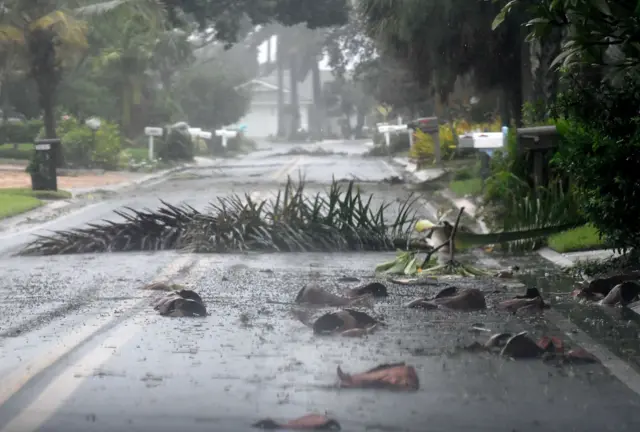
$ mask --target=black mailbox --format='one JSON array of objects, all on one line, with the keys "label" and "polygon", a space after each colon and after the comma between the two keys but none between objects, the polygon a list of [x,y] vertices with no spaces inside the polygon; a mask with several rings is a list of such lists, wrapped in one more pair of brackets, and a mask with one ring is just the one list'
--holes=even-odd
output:
[{"label": "black mailbox", "polygon": [[439,131],[439,122],[437,117],[427,117],[423,118],[419,118],[410,122],[407,124],[408,128],[413,129],[419,129],[426,133],[433,133]]},{"label": "black mailbox", "polygon": [[517,129],[518,147],[518,151],[537,150],[549,150],[557,147],[559,135],[556,126],[552,125],[550,126],[545,126],[521,128]]},{"label": "black mailbox", "polygon": [[57,191],[57,180],[56,159],[54,150],[54,146],[58,146],[59,151],[61,151],[60,144],[60,139],[43,139],[35,141],[35,154],[32,167],[30,171],[32,180],[32,190],[48,190]]},{"label": "black mailbox", "polygon": [[560,136],[555,125],[549,126],[544,126],[521,128],[517,129],[516,133],[517,137],[517,150],[519,154],[530,153],[532,157],[530,159],[530,169],[532,173],[533,183],[536,187],[547,186],[550,175],[549,161],[554,151],[558,146]]}]

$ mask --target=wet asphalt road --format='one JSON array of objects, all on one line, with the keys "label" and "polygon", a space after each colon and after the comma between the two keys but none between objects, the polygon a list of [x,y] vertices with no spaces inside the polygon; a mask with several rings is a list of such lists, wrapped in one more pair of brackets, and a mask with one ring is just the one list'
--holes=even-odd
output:
[{"label": "wet asphalt road", "polygon": [[[460,314],[403,309],[401,305],[415,296],[438,287],[415,288],[389,284],[390,298],[376,304],[371,314],[385,319],[389,327],[362,339],[313,337],[311,331],[292,316],[290,306],[268,301],[290,302],[303,284],[314,281],[336,291],[355,285],[336,282],[341,275],[358,276],[362,283],[369,281],[374,265],[391,258],[393,254],[356,254],[187,255],[173,252],[18,258],[5,255],[40,229],[27,223],[22,234],[0,238],[5,257],[0,262],[2,313],[0,317],[0,432],[11,431],[190,431],[223,431],[250,430],[250,424],[266,416],[285,421],[311,412],[326,413],[339,421],[345,431],[637,431],[640,424],[640,397],[599,365],[554,367],[537,361],[512,361],[486,354],[459,353],[460,347],[486,336],[469,332],[470,325],[480,322],[497,331],[529,331],[534,335],[566,336],[552,324],[542,319],[524,319],[496,312],[491,305],[521,289],[499,281],[479,285],[486,292],[501,291],[489,296],[489,312]],[[218,194],[242,192],[264,196],[274,192],[288,175],[297,176],[301,170],[312,188],[322,188],[332,177],[364,179],[363,188],[390,200],[405,194],[401,187],[380,186],[372,182],[394,174],[386,162],[350,156],[273,156],[286,146],[276,146],[242,159],[216,161],[217,166],[193,169],[162,182],[111,198],[50,223],[47,229],[66,228],[112,216],[112,210],[123,205],[154,208],[160,198],[175,203],[185,201],[200,209]],[[338,364],[347,372],[360,372],[378,364],[401,361],[416,365],[422,389],[411,394],[333,388]],[[139,289],[153,280],[173,280],[200,292],[211,314],[203,319],[159,317],[148,304],[157,294]],[[353,144],[327,143],[334,152],[352,149]],[[451,281],[459,286],[469,282]]]}]

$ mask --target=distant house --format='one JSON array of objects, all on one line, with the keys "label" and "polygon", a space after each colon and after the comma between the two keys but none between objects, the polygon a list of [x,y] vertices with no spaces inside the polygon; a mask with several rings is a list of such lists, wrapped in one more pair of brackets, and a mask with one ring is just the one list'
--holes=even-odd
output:
[{"label": "distant house", "polygon": [[[266,76],[254,79],[240,86],[250,89],[252,98],[249,110],[245,116],[238,122],[247,126],[246,134],[251,137],[262,138],[277,134],[278,120],[278,88],[277,71]],[[309,73],[304,81],[298,84],[298,94],[300,114],[300,126],[308,131],[310,114],[313,109],[313,86],[311,73]],[[283,84],[284,102],[287,106],[290,101],[289,71],[285,69]],[[331,71],[320,70],[321,85],[334,80]],[[335,118],[328,122],[327,127],[335,129]],[[285,122],[286,127],[290,128],[290,121],[288,116]]]}]

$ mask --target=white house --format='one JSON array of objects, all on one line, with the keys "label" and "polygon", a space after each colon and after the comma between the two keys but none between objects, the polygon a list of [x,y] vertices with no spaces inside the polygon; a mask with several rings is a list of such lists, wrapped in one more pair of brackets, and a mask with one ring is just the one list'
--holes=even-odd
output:
[{"label": "white house", "polygon": [[[240,87],[250,87],[252,100],[248,112],[238,123],[246,125],[246,135],[255,138],[263,138],[277,134],[278,120],[278,100],[277,71],[269,75],[251,80]],[[302,128],[309,130],[309,117],[313,104],[313,89],[312,74],[308,73],[306,79],[298,85],[298,94],[300,114],[300,124]],[[289,71],[285,69],[283,83],[284,104],[289,104],[290,99],[289,76]],[[321,69],[320,74],[321,86],[335,79],[330,71]],[[290,127],[287,121],[285,126]],[[332,118],[331,123],[335,123]]]}]

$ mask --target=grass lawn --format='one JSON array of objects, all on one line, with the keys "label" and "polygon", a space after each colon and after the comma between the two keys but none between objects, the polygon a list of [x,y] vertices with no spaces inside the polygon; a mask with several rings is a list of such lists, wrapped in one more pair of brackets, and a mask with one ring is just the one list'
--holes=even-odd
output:
[{"label": "grass lawn", "polygon": [[126,150],[129,154],[133,160],[134,159],[137,163],[138,162],[149,159],[148,158],[148,148],[127,148]]},{"label": "grass lawn", "polygon": [[559,253],[601,249],[606,247],[598,236],[597,230],[592,225],[586,225],[551,236],[548,240],[549,247]]},{"label": "grass lawn", "polygon": [[482,180],[479,178],[471,178],[471,179],[452,181],[449,185],[449,187],[454,194],[459,197],[472,196],[477,196],[481,194],[482,190]]},{"label": "grass lawn", "polygon": [[46,200],[65,199],[71,197],[71,193],[64,191],[36,191],[26,188],[6,188],[0,190],[0,219],[6,218],[20,214],[44,205]]}]

